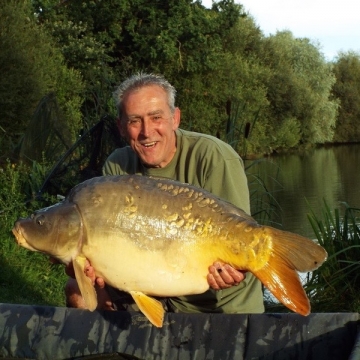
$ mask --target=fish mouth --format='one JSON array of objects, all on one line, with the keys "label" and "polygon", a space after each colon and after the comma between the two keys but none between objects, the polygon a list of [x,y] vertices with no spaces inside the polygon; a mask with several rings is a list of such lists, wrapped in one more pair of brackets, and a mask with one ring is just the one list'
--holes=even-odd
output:
[{"label": "fish mouth", "polygon": [[34,251],[38,251],[30,245],[26,240],[23,234],[22,233],[20,228],[15,226],[12,230],[12,232],[16,238],[17,244],[25,248]]}]

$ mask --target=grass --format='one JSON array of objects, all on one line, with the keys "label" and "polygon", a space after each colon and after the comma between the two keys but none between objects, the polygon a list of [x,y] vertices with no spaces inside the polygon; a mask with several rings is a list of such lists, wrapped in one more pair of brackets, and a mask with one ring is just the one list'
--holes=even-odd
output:
[{"label": "grass", "polygon": [[0,265],[2,270],[0,273],[0,302],[5,303],[19,304],[44,305],[65,306],[64,290],[63,290],[67,277],[64,272],[63,266],[51,264],[48,258],[42,254],[31,252],[18,246],[13,236],[4,234],[0,238],[1,243],[0,248]]},{"label": "grass", "polygon": [[31,252],[18,246],[11,232],[14,223],[17,218],[27,216],[35,209],[49,205],[55,202],[54,198],[48,197],[45,203],[41,203],[34,198],[34,189],[45,171],[39,165],[30,167],[23,165],[16,165],[6,162],[0,169],[0,269],[0,302],[4,303],[42,305],[50,305],[63,306],[65,302],[63,287],[67,278],[63,266],[51,264],[48,258],[43,254]]}]

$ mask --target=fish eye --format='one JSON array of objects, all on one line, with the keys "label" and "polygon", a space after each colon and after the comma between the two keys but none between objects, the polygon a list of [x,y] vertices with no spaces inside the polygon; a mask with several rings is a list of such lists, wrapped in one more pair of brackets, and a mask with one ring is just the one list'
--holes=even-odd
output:
[{"label": "fish eye", "polygon": [[35,220],[36,224],[41,226],[43,225],[45,221],[45,217],[42,215],[38,216]]}]

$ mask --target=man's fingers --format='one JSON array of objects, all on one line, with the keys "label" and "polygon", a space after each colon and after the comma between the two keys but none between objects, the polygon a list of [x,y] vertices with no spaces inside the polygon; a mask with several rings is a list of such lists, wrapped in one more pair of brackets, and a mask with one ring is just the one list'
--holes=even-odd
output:
[{"label": "man's fingers", "polygon": [[228,275],[232,278],[233,282],[238,284],[239,283],[244,280],[246,276],[246,272],[237,270],[230,266],[230,265],[227,264],[223,267],[225,267]]},{"label": "man's fingers", "polygon": [[207,276],[207,280],[210,287],[211,288],[215,290],[219,290],[221,289],[217,283],[217,282],[212,274],[209,273]]},{"label": "man's fingers", "polygon": [[97,277],[95,281],[96,286],[98,289],[102,289],[105,288],[105,282],[103,278]]},{"label": "man's fingers", "polygon": [[85,273],[87,277],[91,280],[93,285],[95,285],[96,279],[94,268],[90,265],[89,261],[87,259],[85,266]]},{"label": "man's fingers", "polygon": [[231,277],[225,268],[224,269],[220,266],[216,266],[216,264],[212,266],[210,266],[209,270],[208,281],[210,286],[214,289],[218,290],[227,288],[232,286],[233,285],[233,281]]},{"label": "man's fingers", "polygon": [[245,272],[238,271],[229,265],[217,262],[209,267],[209,273],[207,277],[208,282],[211,288],[216,290],[225,289],[238,284],[245,279]]},{"label": "man's fingers", "polygon": [[[96,277],[96,275],[94,269],[88,260],[86,260],[85,265],[84,271],[86,276],[90,279],[93,285],[96,285],[97,289],[101,289],[105,288],[105,282],[103,278]],[[70,277],[75,278],[75,275],[72,262],[69,263],[69,264],[65,266],[65,273]]]},{"label": "man's fingers", "polygon": [[97,277],[96,276],[94,268],[93,268],[88,260],[86,262],[85,269],[85,273],[87,277],[89,277],[93,284],[94,285],[95,285],[97,289],[101,289],[105,288],[105,282],[103,278]]}]

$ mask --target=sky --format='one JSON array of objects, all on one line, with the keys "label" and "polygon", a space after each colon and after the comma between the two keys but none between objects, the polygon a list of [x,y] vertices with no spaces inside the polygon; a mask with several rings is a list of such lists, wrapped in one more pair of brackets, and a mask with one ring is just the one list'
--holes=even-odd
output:
[{"label": "sky", "polygon": [[[250,14],[265,35],[274,34],[279,30],[290,30],[296,38],[301,38],[305,37],[320,44],[320,50],[328,61],[333,60],[339,51],[348,51],[353,50],[360,54],[360,21],[359,0],[271,0],[235,0],[235,2],[244,6],[245,11]],[[211,8],[212,0],[202,0],[203,5]]]}]

